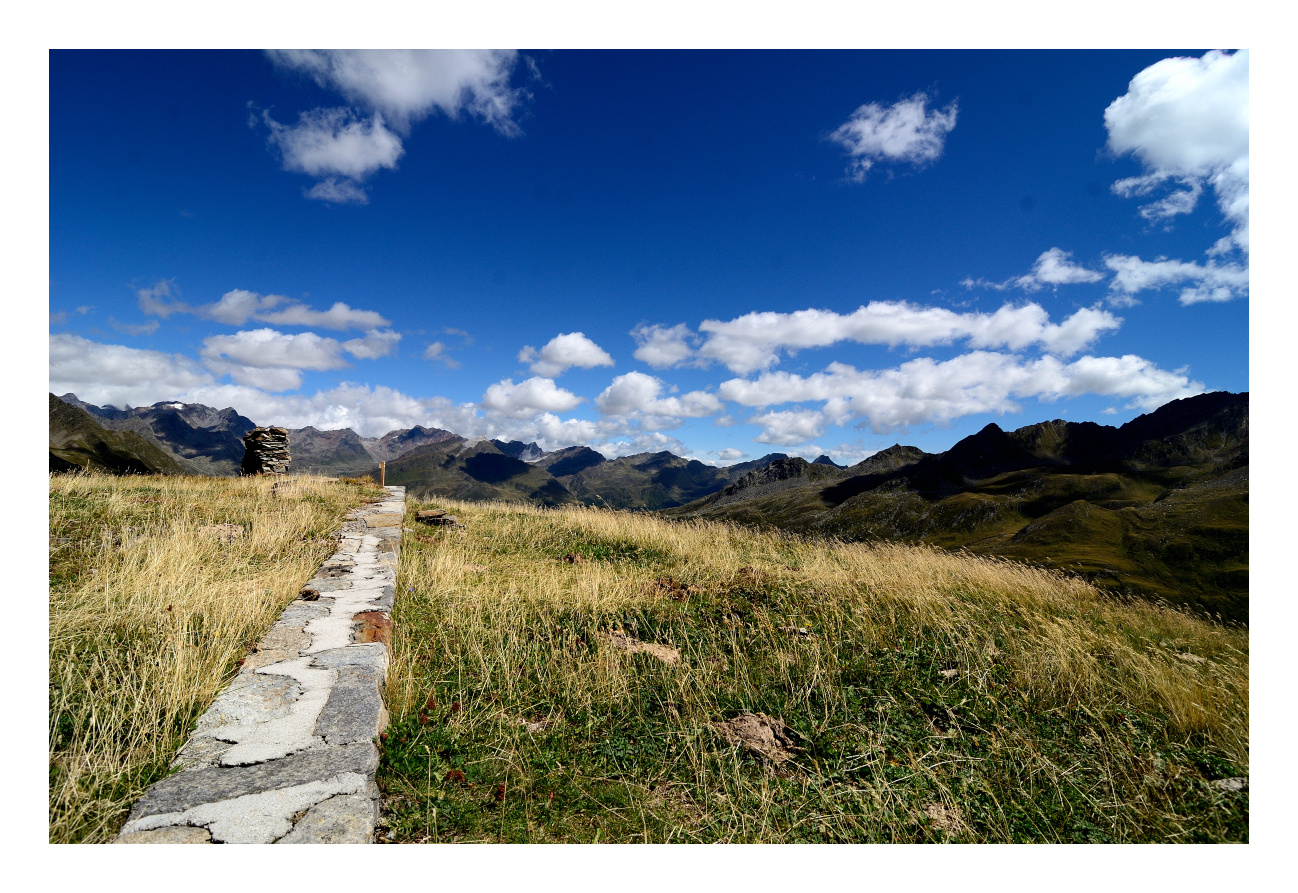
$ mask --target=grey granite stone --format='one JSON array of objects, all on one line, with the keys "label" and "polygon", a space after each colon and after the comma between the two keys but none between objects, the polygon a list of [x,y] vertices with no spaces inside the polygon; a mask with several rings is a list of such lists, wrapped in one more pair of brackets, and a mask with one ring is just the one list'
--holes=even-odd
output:
[{"label": "grey granite stone", "polygon": [[283,844],[360,844],[371,843],[378,818],[378,807],[375,800],[364,794],[337,795],[311,808],[294,826],[292,831],[276,842]]},{"label": "grey granite stone", "polygon": [[349,772],[372,775],[378,767],[378,752],[372,743],[362,743],[301,753],[255,765],[184,771],[160,780],[150,787],[131,812],[130,822],[146,816],[182,812],[193,807],[246,795],[291,787]]},{"label": "grey granite stone", "polygon": [[378,735],[384,722],[386,712],[383,706],[381,694],[382,676],[369,666],[345,666],[338,669],[337,679],[327,701],[316,722],[315,734],[324,738],[329,745],[341,745],[369,741]]},{"label": "grey granite stone", "polygon": [[366,643],[362,644],[354,644],[312,654],[314,666],[335,669],[354,666],[367,667],[380,674],[385,674],[389,661],[387,649],[382,643]]},{"label": "grey granite stone", "polygon": [[329,614],[329,607],[318,603],[310,604],[298,602],[294,602],[287,607],[274,627],[295,628],[301,628],[311,620]]}]

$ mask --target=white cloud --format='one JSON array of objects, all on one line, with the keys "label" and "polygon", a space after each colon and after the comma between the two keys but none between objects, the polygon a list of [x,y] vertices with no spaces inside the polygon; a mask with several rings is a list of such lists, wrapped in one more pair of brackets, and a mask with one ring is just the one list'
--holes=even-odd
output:
[{"label": "white cloud", "polygon": [[716,456],[723,461],[731,462],[747,458],[747,454],[736,448],[728,447],[714,452]]},{"label": "white cloud", "polygon": [[254,315],[258,320],[280,325],[301,326],[318,326],[337,330],[358,329],[376,329],[389,326],[391,322],[375,311],[355,309],[343,302],[335,302],[327,311],[318,311],[298,302],[294,302],[280,310],[272,313],[265,312]]},{"label": "white cloud", "polygon": [[954,101],[944,109],[928,111],[926,107],[930,97],[922,92],[887,107],[874,103],[861,105],[848,120],[830,135],[829,139],[843,146],[850,157],[849,174],[854,181],[862,182],[871,167],[878,162],[902,162],[914,165],[923,165],[937,160],[942,153],[946,136],[956,125],[957,105]]},{"label": "white cloud", "polygon": [[762,426],[763,430],[754,440],[758,442],[784,446],[790,446],[806,442],[823,434],[826,422],[822,413],[814,410],[773,411],[754,417],[748,421]]},{"label": "white cloud", "polygon": [[369,198],[363,187],[354,181],[336,177],[327,177],[308,189],[303,190],[304,197],[336,204],[368,204]]},{"label": "white cloud", "polygon": [[201,355],[209,361],[227,360],[240,365],[253,368],[283,368],[321,371],[345,367],[348,363],[341,357],[342,347],[336,340],[311,333],[288,334],[267,328],[240,331],[231,335],[215,335],[204,339]]},{"label": "white cloud", "polygon": [[604,416],[623,417],[640,414],[672,419],[704,417],[721,411],[723,406],[715,396],[701,391],[694,391],[681,396],[661,397],[664,382],[644,373],[634,371],[614,378],[609,386],[594,401]]},{"label": "white cloud", "polygon": [[481,404],[484,409],[493,410],[517,418],[533,415],[540,411],[551,412],[564,412],[572,409],[585,399],[557,386],[552,379],[540,377],[532,377],[516,385],[510,378],[487,387]]},{"label": "white cloud", "polygon": [[62,333],[49,336],[49,384],[51,392],[58,394],[72,392],[85,401],[96,404],[127,405],[147,405],[163,400],[176,398],[179,393],[213,382],[213,376],[192,359],[178,355],[94,342],[73,334]]},{"label": "white cloud", "polygon": [[512,117],[526,93],[508,85],[519,54],[511,50],[270,50],[267,55],[279,66],[311,76],[320,87],[339,92],[351,107],[314,109],[301,113],[297,125],[285,126],[263,112],[262,119],[270,131],[270,142],[280,150],[285,169],[320,178],[314,186],[304,191],[305,197],[341,204],[365,204],[369,200],[361,182],[380,169],[394,169],[405,150],[401,139],[410,134],[412,123],[439,111],[454,119],[467,111],[509,137],[522,133]]},{"label": "white cloud", "polygon": [[599,366],[614,366],[614,361],[609,354],[580,332],[558,335],[538,351],[534,347],[526,346],[517,354],[519,362],[530,363],[530,370],[537,375],[547,378],[554,378],[572,367],[591,368]]},{"label": "white cloud", "polygon": [[388,330],[384,331],[370,330],[361,338],[351,339],[342,343],[341,347],[353,356],[359,359],[377,359],[391,353],[396,347],[402,336],[398,333]]},{"label": "white cloud", "polygon": [[159,316],[165,319],[175,312],[189,312],[189,306],[181,301],[172,301],[172,282],[168,280],[160,280],[153,287],[137,289],[136,293],[140,309],[146,314]]},{"label": "white cloud", "polygon": [[1185,261],[1161,259],[1147,262],[1136,256],[1111,255],[1105,257],[1105,263],[1115,274],[1109,288],[1121,298],[1147,290],[1157,290],[1169,285],[1191,283],[1181,290],[1179,301],[1184,305],[1205,302],[1219,302],[1249,295],[1249,269],[1237,264],[1217,264],[1213,260],[1204,265]]},{"label": "white cloud", "polygon": [[1233,247],[1249,252],[1249,52],[1243,49],[1231,55],[1214,50],[1197,59],[1180,57],[1161,60],[1138,73],[1129,84],[1127,93],[1110,103],[1104,114],[1109,149],[1118,154],[1133,154],[1144,164],[1146,175],[1117,181],[1112,189],[1119,195],[1145,195],[1162,182],[1176,182],[1182,190],[1140,209],[1146,219],[1164,219],[1192,210],[1204,185],[1212,188],[1219,206],[1234,231],[1217,245],[1219,251]]},{"label": "white cloud", "polygon": [[1072,263],[1070,253],[1056,247],[1043,252],[1037,259],[1029,273],[997,283],[982,279],[967,278],[960,283],[967,288],[982,287],[1003,291],[1012,288],[1019,288],[1029,292],[1035,292],[1046,286],[1056,286],[1066,284],[1091,283],[1104,279],[1104,274]]},{"label": "white cloud", "polygon": [[387,129],[380,113],[363,119],[349,108],[322,108],[300,113],[298,124],[289,127],[278,122],[264,112],[263,119],[270,130],[270,143],[280,150],[285,169],[317,177],[342,177],[354,181],[361,181],[381,168],[395,169],[404,151],[400,137]]},{"label": "white cloud", "polygon": [[229,325],[242,325],[251,319],[278,325],[299,326],[316,326],[338,330],[357,329],[377,329],[389,326],[390,321],[375,311],[355,309],[343,302],[336,302],[326,311],[316,310],[300,302],[281,295],[261,294],[244,289],[231,289],[216,302],[195,306],[179,302],[168,302],[161,299],[170,295],[170,285],[164,281],[151,288],[137,290],[141,308],[147,313],[165,318],[177,312],[189,313]]},{"label": "white cloud", "polygon": [[1048,313],[1034,302],[1017,308],[1006,304],[994,313],[959,313],[938,307],[922,307],[904,302],[875,302],[846,315],[826,310],[809,309],[790,313],[754,312],[730,321],[706,320],[699,327],[708,337],[698,353],[703,357],[719,360],[734,372],[743,374],[778,363],[780,351],[827,346],[846,340],[864,344],[931,346],[967,339],[974,348],[1008,347],[1014,351],[1034,345],[1064,356],[1078,352],[1104,332],[1117,329],[1122,321],[1107,311],[1091,308],[1079,310],[1059,324],[1050,323]]},{"label": "white cloud", "polygon": [[1182,371],[1165,371],[1139,356],[1084,357],[1067,364],[1050,355],[1029,361],[1010,354],[976,351],[941,362],[922,357],[889,370],[861,371],[849,365],[834,362],[823,372],[804,377],[784,372],[767,372],[754,380],[734,379],[720,384],[719,397],[747,406],[763,407],[789,403],[824,402],[820,410],[798,409],[789,413],[769,413],[754,420],[765,426],[763,442],[790,443],[794,432],[815,430],[820,423],[842,425],[863,418],[877,434],[924,423],[944,424],[968,415],[1017,411],[1016,399],[1033,397],[1045,401],[1090,394],[1129,398],[1133,405],[1149,411],[1171,400],[1203,392],[1204,384],[1190,380]]},{"label": "white cloud", "polygon": [[279,295],[263,295],[243,289],[234,289],[224,294],[217,302],[185,310],[230,325],[242,325],[249,319],[271,310],[290,299]]},{"label": "white cloud", "polygon": [[237,385],[209,385],[170,395],[164,399],[177,399],[220,407],[231,406],[259,424],[271,424],[294,428],[313,426],[323,430],[351,428],[363,436],[380,436],[390,431],[420,425],[440,428],[468,435],[480,424],[475,407],[470,404],[457,405],[442,397],[416,398],[388,387],[371,387],[344,382],[336,387],[309,395],[272,395],[252,387]]},{"label": "white cloud", "polygon": [[695,352],[691,344],[697,337],[684,323],[669,327],[660,324],[648,325],[642,323],[630,332],[639,346],[634,353],[634,357],[654,368],[661,369],[679,365],[691,359]]},{"label": "white cloud", "polygon": [[410,124],[438,110],[453,119],[465,110],[511,136],[519,131],[511,116],[526,94],[508,85],[519,55],[513,50],[272,50],[267,53],[277,65],[310,75],[322,87],[336,90],[354,105],[381,112],[400,133],[409,134]]}]

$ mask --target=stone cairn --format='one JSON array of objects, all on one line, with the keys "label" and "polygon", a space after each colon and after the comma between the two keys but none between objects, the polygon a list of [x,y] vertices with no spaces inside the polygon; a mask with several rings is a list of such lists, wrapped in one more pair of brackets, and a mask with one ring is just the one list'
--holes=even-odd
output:
[{"label": "stone cairn", "polygon": [[268,474],[287,474],[290,460],[288,429],[282,427],[272,426],[255,428],[243,437],[245,452],[242,462],[242,475]]}]

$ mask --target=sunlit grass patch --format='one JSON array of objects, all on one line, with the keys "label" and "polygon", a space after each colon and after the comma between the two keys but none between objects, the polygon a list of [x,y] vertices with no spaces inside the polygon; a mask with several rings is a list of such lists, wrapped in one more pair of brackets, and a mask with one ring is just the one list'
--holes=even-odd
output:
[{"label": "sunlit grass patch", "polygon": [[[392,716],[381,773],[392,832],[402,840],[571,841],[1034,841],[1247,840],[1247,795],[1224,794],[1209,782],[1248,772],[1248,633],[1150,605],[1114,601],[1081,580],[1026,566],[914,547],[832,543],[718,524],[668,521],[640,513],[449,503],[465,530],[422,529],[403,544],[388,700]],[[718,724],[749,712],[780,719],[800,743],[786,762],[727,741]]]}]

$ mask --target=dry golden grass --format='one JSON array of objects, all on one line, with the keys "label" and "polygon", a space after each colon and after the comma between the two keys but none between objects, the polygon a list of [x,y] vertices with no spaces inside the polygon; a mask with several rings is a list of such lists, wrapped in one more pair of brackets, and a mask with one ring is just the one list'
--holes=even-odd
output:
[{"label": "dry golden grass", "polygon": [[[1116,601],[1080,579],[1013,563],[908,546],[835,543],[706,522],[670,522],[655,516],[588,509],[555,510],[438,500],[462,518],[466,531],[429,531],[403,547],[388,701],[396,720],[410,720],[433,691],[464,704],[439,734],[449,754],[466,742],[492,740],[489,761],[523,795],[536,784],[537,744],[519,721],[541,711],[559,728],[582,716],[588,736],[617,736],[634,743],[661,735],[669,762],[619,774],[641,818],[670,816],[686,840],[788,840],[810,821],[830,839],[907,839],[919,789],[932,801],[922,810],[929,827],[959,829],[977,788],[982,839],[1073,839],[1057,828],[1089,809],[1109,823],[1103,839],[1140,840],[1146,822],[1159,840],[1200,832],[1215,840],[1236,833],[1177,811],[1172,783],[1158,775],[1160,741],[1209,755],[1248,773],[1248,631],[1216,625],[1164,607]],[[790,813],[790,792],[721,759],[711,723],[742,708],[795,718],[822,754]],[[673,666],[611,646],[602,631],[626,632],[679,648],[681,660]],[[941,715],[915,732],[916,704],[949,702],[962,719],[945,732]],[[662,806],[661,787],[692,784],[688,809]],[[1057,735],[1072,764],[1038,751],[1037,736]],[[665,574],[690,587],[683,601],[653,582]],[[569,745],[584,753],[603,746],[571,728]],[[1079,805],[1033,805],[1066,789]],[[1122,738],[1129,714],[1144,738]],[[720,832],[715,816],[742,800]],[[910,766],[917,781],[897,782],[898,766]],[[559,558],[572,550],[591,559],[570,564]],[[527,835],[518,839],[546,839],[529,821]],[[891,721],[912,724],[889,739]],[[706,801],[697,821],[682,819]]]},{"label": "dry golden grass", "polygon": [[272,478],[117,477],[81,474],[50,477],[49,737],[51,842],[99,842],[114,836],[130,805],[166,768],[194,722],[230,680],[239,661],[336,546],[336,533],[347,510],[378,494],[376,488],[309,477],[286,478],[274,491]]}]

